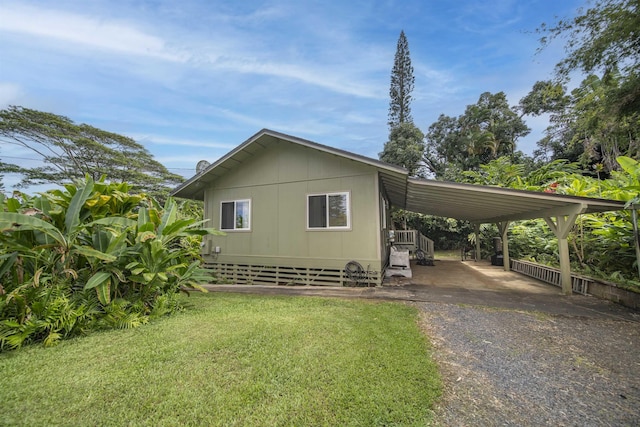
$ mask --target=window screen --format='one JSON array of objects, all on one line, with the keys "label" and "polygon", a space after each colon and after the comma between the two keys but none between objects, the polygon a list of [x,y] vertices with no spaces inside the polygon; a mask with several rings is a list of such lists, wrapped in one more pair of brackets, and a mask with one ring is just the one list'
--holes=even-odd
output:
[{"label": "window screen", "polygon": [[308,208],[309,214],[309,223],[308,221],[309,228],[325,228],[327,223],[326,216],[327,218],[326,199],[326,195],[316,195],[314,196],[309,196],[308,202],[309,204]]},{"label": "window screen", "polygon": [[230,229],[234,229],[234,208],[235,202],[222,202],[221,223],[221,229],[229,230]]}]

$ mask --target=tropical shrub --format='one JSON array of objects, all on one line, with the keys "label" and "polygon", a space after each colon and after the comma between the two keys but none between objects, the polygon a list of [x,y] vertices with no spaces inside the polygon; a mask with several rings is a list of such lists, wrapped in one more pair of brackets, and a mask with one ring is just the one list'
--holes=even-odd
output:
[{"label": "tropical shrub", "polygon": [[212,276],[203,268],[194,247],[202,236],[217,232],[202,227],[204,221],[181,215],[176,201],[169,197],[163,207],[143,194],[130,194],[128,184],[107,183],[86,178],[61,190],[53,190],[34,197],[17,194],[10,198],[0,197],[0,286],[0,351],[34,342],[53,345],[60,339],[81,334],[93,329],[133,327],[147,322],[151,318],[179,310],[176,292],[212,281]]},{"label": "tropical shrub", "polygon": [[472,232],[473,226],[466,221],[461,221],[453,219],[420,214],[410,212],[406,211],[402,211],[403,219],[409,229],[414,229],[433,240],[436,250],[458,250],[463,246],[467,246],[467,235]]},{"label": "tropical shrub", "polygon": [[544,220],[540,219],[514,222],[509,229],[509,250],[511,258],[522,259],[548,265],[556,265],[558,262],[558,243],[557,239]]}]

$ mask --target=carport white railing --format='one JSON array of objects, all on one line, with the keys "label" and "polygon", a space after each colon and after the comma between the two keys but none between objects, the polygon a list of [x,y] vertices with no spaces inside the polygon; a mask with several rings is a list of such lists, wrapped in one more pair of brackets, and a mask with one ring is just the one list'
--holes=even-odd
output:
[{"label": "carport white railing", "polygon": [[395,230],[395,240],[394,245],[408,250],[414,254],[417,249],[421,249],[425,254],[427,258],[432,259],[434,258],[434,242],[430,239],[420,233],[416,230]]},{"label": "carport white railing", "polygon": [[395,238],[394,245],[403,247],[413,252],[416,248],[416,236],[417,230],[394,230]]},{"label": "carport white railing", "polygon": [[[560,270],[555,268],[530,262],[521,260],[511,259],[511,270],[545,282],[561,288]],[[582,276],[572,274],[572,286],[573,292],[585,295],[588,293],[588,285],[594,281],[589,278]]]},{"label": "carport white railing", "polygon": [[434,241],[428,238],[420,233],[418,233],[419,235],[419,249],[424,250],[425,254],[428,259],[434,259],[435,255],[434,245]]}]

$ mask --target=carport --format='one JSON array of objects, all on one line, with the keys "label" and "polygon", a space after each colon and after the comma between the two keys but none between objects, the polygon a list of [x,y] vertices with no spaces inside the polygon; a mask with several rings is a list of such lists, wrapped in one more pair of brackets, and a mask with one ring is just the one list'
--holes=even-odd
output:
[{"label": "carport", "polygon": [[[403,179],[397,176],[382,174],[381,179],[391,203],[398,207],[413,212],[468,221],[474,224],[477,236],[481,224],[489,223],[496,224],[501,234],[503,245],[504,269],[508,272],[510,268],[509,256],[508,227],[512,221],[543,218],[558,239],[562,289],[563,294],[570,295],[572,291],[569,251],[567,237],[580,214],[624,210],[624,202],[511,189],[422,179]],[[480,242],[476,237],[476,253],[480,253]]]}]

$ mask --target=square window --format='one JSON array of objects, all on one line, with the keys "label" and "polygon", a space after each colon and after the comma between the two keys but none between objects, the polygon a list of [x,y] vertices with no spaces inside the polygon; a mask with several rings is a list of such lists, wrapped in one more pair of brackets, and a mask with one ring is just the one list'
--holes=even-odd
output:
[{"label": "square window", "polygon": [[251,212],[250,205],[250,200],[238,200],[236,201],[229,201],[221,202],[221,215],[220,230],[250,230],[250,216]]},{"label": "square window", "polygon": [[350,228],[350,206],[349,193],[344,192],[340,193],[335,193],[307,195],[307,210],[308,212],[307,225],[309,229],[346,229]]}]

